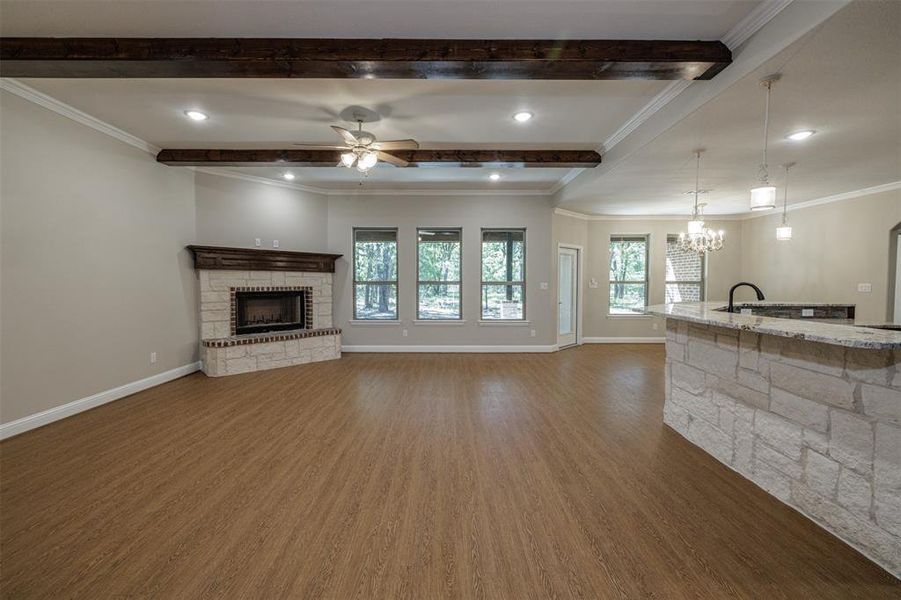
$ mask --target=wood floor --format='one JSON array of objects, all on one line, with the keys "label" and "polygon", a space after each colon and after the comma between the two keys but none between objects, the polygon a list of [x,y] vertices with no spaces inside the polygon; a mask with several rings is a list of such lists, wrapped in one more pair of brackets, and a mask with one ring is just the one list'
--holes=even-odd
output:
[{"label": "wood floor", "polygon": [[711,458],[662,424],[663,368],[662,346],[585,346],[547,355],[347,355],[338,361],[216,379],[198,373],[3,442],[0,449],[0,593],[5,598],[464,598],[901,598],[899,583],[841,542]]}]

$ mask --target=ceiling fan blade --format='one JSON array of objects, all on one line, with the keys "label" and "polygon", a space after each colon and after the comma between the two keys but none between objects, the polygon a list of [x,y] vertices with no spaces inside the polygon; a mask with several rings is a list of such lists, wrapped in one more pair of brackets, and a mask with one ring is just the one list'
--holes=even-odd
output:
[{"label": "ceiling fan blade", "polygon": [[293,146],[300,149],[315,150],[350,150],[346,146],[330,145],[312,144],[294,143]]},{"label": "ceiling fan blade", "polygon": [[409,164],[409,162],[387,153],[381,151],[377,151],[377,155],[379,160],[380,160],[398,167],[407,167]]},{"label": "ceiling fan blade", "polygon": [[331,125],[332,129],[349,144],[354,145],[358,144],[356,137],[348,130],[339,126]]},{"label": "ceiling fan blade", "polygon": [[409,149],[412,150],[419,149],[419,143],[412,139],[406,139],[402,140],[398,140],[380,141],[372,144],[372,147],[379,150],[405,150]]}]

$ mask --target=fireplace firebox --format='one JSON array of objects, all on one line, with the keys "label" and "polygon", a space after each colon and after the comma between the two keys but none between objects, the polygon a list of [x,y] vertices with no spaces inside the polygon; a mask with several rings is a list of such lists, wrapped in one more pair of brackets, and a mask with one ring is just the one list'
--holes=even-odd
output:
[{"label": "fireplace firebox", "polygon": [[234,331],[236,335],[309,328],[307,317],[309,299],[307,290],[249,291],[235,290],[234,295]]}]

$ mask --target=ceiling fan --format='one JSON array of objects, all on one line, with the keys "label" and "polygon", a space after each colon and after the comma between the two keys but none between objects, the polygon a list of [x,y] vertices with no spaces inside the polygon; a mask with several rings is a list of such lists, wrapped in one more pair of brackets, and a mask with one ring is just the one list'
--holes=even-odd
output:
[{"label": "ceiling fan", "polygon": [[344,145],[293,144],[304,149],[316,150],[327,149],[342,150],[338,166],[350,168],[355,167],[360,173],[366,173],[377,164],[379,160],[400,167],[408,166],[409,162],[387,153],[386,150],[414,150],[419,148],[419,143],[412,139],[383,141],[377,141],[375,135],[370,132],[363,130],[363,119],[357,119],[358,126],[356,131],[351,131],[342,127],[333,125],[332,129],[343,139]]}]

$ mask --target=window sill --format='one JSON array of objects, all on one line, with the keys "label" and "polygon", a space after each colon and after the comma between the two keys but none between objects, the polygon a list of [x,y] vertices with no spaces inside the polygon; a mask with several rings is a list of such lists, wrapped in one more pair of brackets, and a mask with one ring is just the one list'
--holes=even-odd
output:
[{"label": "window sill", "polygon": [[501,326],[514,327],[519,326],[523,327],[531,325],[531,321],[525,320],[502,320],[479,320],[479,326]]},{"label": "window sill", "polygon": [[369,320],[349,320],[348,323],[353,326],[393,326],[400,325],[403,321],[396,319],[373,319]]},{"label": "window sill", "polygon": [[461,319],[436,319],[432,320],[428,319],[417,319],[412,321],[414,325],[429,325],[450,326],[454,326],[465,325],[466,321]]}]

